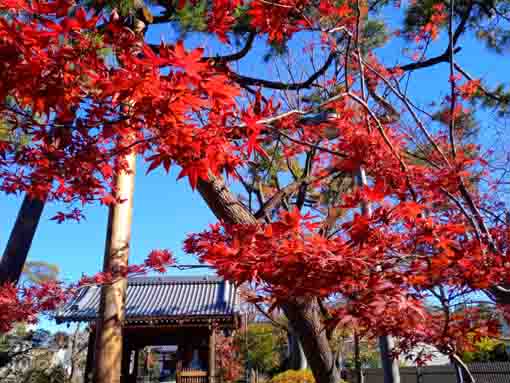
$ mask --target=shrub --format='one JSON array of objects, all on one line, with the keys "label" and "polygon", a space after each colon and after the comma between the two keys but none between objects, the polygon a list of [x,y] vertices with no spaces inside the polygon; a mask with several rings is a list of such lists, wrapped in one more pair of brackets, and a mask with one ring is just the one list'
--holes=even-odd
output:
[{"label": "shrub", "polygon": [[274,376],[270,381],[270,383],[315,383],[315,380],[311,371],[309,370],[288,370]]},{"label": "shrub", "polygon": [[[311,370],[305,369],[307,370],[288,370],[278,374],[273,377],[268,383],[315,383],[315,380]],[[348,383],[345,381],[340,379],[339,383]]]}]

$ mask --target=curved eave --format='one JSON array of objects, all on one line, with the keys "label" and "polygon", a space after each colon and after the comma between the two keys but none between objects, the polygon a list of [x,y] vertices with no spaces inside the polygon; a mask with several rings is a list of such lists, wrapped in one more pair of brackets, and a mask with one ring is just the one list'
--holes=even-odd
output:
[{"label": "curved eave", "polygon": [[[238,328],[240,323],[240,313],[234,313],[236,314],[225,316],[226,315],[210,316],[164,317],[141,317],[127,318],[124,322],[124,326],[128,326],[147,325],[145,326],[160,325],[187,326],[206,326],[212,323],[216,323],[226,327]],[[89,317],[79,316],[73,317],[69,315],[64,318],[55,317],[57,324],[80,322],[94,322],[97,317]]]}]

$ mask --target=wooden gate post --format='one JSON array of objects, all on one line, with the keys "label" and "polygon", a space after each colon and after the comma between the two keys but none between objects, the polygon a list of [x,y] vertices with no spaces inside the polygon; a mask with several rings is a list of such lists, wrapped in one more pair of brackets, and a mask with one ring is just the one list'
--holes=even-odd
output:
[{"label": "wooden gate post", "polygon": [[122,326],[125,314],[125,298],[127,287],[127,277],[122,276],[128,265],[129,249],[131,233],[135,171],[136,152],[132,151],[124,157],[128,168],[116,175],[115,182],[115,196],[124,202],[114,204],[109,207],[109,211],[103,270],[114,274],[114,280],[110,283],[101,286],[101,295],[97,323],[97,330],[95,350],[94,377],[94,383],[119,383],[121,373],[122,345]]}]

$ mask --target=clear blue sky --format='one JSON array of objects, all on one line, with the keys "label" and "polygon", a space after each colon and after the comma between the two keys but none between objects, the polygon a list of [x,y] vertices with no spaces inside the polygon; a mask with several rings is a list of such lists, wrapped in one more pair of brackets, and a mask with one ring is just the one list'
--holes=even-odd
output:
[{"label": "clear blue sky", "polygon": [[[193,257],[185,256],[181,250],[183,240],[187,234],[205,229],[209,223],[215,222],[215,218],[197,193],[192,192],[186,180],[176,182],[176,168],[167,176],[161,169],[145,176],[146,164],[139,160],[136,180],[130,263],[140,263],[152,249],[168,248],[184,263],[197,262]],[[41,260],[57,264],[62,272],[61,277],[66,281],[76,280],[84,273],[91,275],[100,270],[103,256],[107,215],[107,208],[99,205],[87,206],[85,210],[86,219],[80,223],[70,223],[58,224],[48,219],[64,208],[57,204],[51,204],[46,207],[28,259]],[[464,39],[463,50],[457,55],[457,59],[474,77],[488,80],[490,84],[498,80],[508,82],[509,78],[507,58],[490,53],[480,43],[473,43],[472,39]],[[448,74],[446,64],[436,68],[423,70],[415,74],[410,84],[410,93],[419,104],[424,105],[430,102],[432,94],[437,96],[437,85],[441,83],[446,95]],[[0,251],[4,248],[21,202],[21,197],[0,195]],[[263,66],[260,59],[263,53],[262,44],[256,43],[253,52],[244,59],[239,68],[244,73],[269,78],[274,75]],[[387,65],[406,62],[400,52],[403,46],[401,42],[390,43],[382,52]],[[149,38],[156,42],[163,36],[166,41],[171,42],[173,33],[169,27],[160,27],[149,32]],[[217,49],[218,44],[204,35],[188,40],[190,46],[208,42],[204,45]],[[292,44],[294,60],[302,55],[300,41]],[[429,56],[443,51],[446,44],[444,40],[431,50]],[[482,124],[482,129],[492,129],[490,117],[487,113],[487,118]],[[53,325],[44,320],[43,324],[54,329]],[[298,64],[296,73],[302,72],[302,66]],[[481,140],[491,145],[486,139]]]}]

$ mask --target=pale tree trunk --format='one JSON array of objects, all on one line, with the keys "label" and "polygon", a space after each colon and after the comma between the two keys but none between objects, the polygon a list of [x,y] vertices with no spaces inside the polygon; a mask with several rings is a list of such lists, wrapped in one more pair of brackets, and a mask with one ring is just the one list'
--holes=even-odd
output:
[{"label": "pale tree trunk", "polygon": [[450,355],[450,359],[456,371],[456,375],[457,383],[476,383],[476,381],[468,366],[467,366],[457,354]]},{"label": "pale tree trunk", "polygon": [[358,383],[363,383],[363,375],[361,362],[360,353],[360,339],[357,330],[354,330],[354,335],[353,339],[354,343],[354,357],[355,377],[356,375],[355,382]]},{"label": "pale tree trunk", "polygon": [[392,357],[391,351],[394,347],[394,341],[393,337],[388,335],[384,335],[379,337],[379,346],[384,377],[384,383],[400,383],[400,373],[399,369],[398,360]]},{"label": "pale tree trunk", "polygon": [[[113,283],[101,286],[101,297],[97,323],[94,365],[94,383],[119,383],[121,372],[122,348],[122,323],[124,319],[125,299],[127,284],[127,277],[116,277]],[[115,273],[126,268],[128,264],[129,249],[131,233],[136,154],[133,152],[126,157],[130,172],[123,172],[117,175],[115,182],[118,197],[125,202],[110,206],[109,212],[105,250],[103,270]]]},{"label": "pale tree trunk", "polygon": [[[383,335],[379,337],[379,345],[381,361],[384,378],[384,383],[400,383],[400,374],[398,360],[392,357],[391,351],[394,347],[394,340],[392,336],[388,335]],[[361,167],[360,167],[355,177],[356,183],[360,188],[368,185],[365,170]],[[362,213],[368,217],[372,216],[372,209],[370,203],[366,202],[363,202],[361,207]]]},{"label": "pale tree trunk", "polygon": [[308,365],[305,353],[300,340],[296,333],[292,328],[292,326],[289,322],[288,341],[288,353],[289,369],[296,370],[303,370],[308,368]]},{"label": "pale tree trunk", "polygon": [[[302,299],[294,297],[291,301],[287,302],[283,308],[301,342],[308,361],[317,383],[338,383],[340,379],[340,374],[334,362],[334,356],[330,346],[320,318],[320,311],[316,299]],[[208,180],[199,180],[197,188],[201,195],[217,218],[227,223],[234,224],[254,224],[258,221],[245,206],[240,202],[219,177],[209,174]]]},{"label": "pale tree trunk", "polygon": [[7,244],[0,262],[0,285],[9,282],[17,284],[22,273],[34,237],[46,202],[36,199],[32,199],[27,195],[25,195],[13,228],[12,229]]}]

